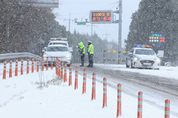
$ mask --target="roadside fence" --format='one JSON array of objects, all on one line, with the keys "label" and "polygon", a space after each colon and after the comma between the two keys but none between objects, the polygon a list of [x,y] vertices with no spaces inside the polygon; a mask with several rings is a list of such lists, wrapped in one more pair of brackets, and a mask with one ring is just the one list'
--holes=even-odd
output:
[{"label": "roadside fence", "polygon": [[[26,74],[32,73],[36,70],[38,72],[41,66],[41,70],[44,71],[44,66],[46,66],[46,70],[48,70],[48,64],[49,66],[47,59],[46,62],[44,56],[43,58],[37,55],[32,54],[32,53],[23,52],[21,53],[14,53],[0,54],[0,61],[4,60],[4,66],[3,71],[4,72],[0,73],[1,74],[3,74],[3,78],[1,79],[5,79],[7,78],[7,74],[9,74],[8,78],[12,78],[13,74],[13,72],[15,72],[15,76],[18,76],[18,72],[21,75],[25,74],[24,73],[25,70],[26,72]],[[53,69],[53,62],[49,65],[51,65],[51,69]],[[13,67],[13,66],[15,62],[15,67]],[[21,65],[20,63],[21,61]],[[26,65],[25,63],[26,61]],[[31,71],[30,69],[31,67]],[[7,70],[8,69],[10,70]]]}]

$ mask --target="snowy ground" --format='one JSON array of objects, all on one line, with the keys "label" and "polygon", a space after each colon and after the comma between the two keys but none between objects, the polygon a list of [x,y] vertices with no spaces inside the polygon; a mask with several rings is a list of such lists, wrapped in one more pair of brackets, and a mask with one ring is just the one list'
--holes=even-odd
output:
[{"label": "snowy ground", "polygon": [[[42,72],[36,72],[28,74],[24,73],[24,75],[20,75],[20,72],[18,77],[14,77],[14,72],[12,78],[8,78],[8,75],[6,80],[0,80],[0,117],[5,118],[57,118],[115,118],[117,111],[117,91],[115,88],[108,86],[107,90],[108,94],[108,100],[106,108],[102,108],[102,99],[103,85],[99,82],[97,82],[96,89],[96,100],[91,101],[91,97],[92,83],[91,76],[87,76],[87,85],[86,94],[82,94],[82,84],[83,76],[79,74],[79,82],[78,89],[74,91],[74,79],[75,75],[73,70],[73,77],[72,86],[68,86],[68,80],[65,84],[62,79],[54,82],[50,80],[56,79],[55,70],[56,69],[50,70]],[[95,66],[101,66],[113,69],[119,69],[125,71],[133,71],[142,72],[146,74],[154,74],[161,75],[167,73],[165,76],[177,79],[176,72],[178,68],[172,67],[161,67],[160,70],[148,70],[132,69],[128,69],[121,65],[108,65],[98,64]],[[130,95],[126,93],[122,92],[122,118],[130,118],[137,117],[137,106],[138,102],[137,98]],[[148,102],[144,101],[143,104],[143,118],[164,118],[164,107],[157,107],[153,105]],[[40,87],[40,81],[45,83],[45,87]],[[100,75],[101,76],[97,76],[98,80],[104,78]],[[170,118],[178,118],[171,114]],[[164,100],[159,102],[164,106]],[[0,74],[1,79],[3,74]],[[115,83],[116,87],[118,83]],[[40,79],[42,76],[42,80]]]},{"label": "snowy ground", "polygon": [[126,67],[125,65],[121,65],[107,64],[97,64],[95,65],[101,67],[105,68],[109,69],[107,68],[114,70],[120,70],[124,71],[135,72],[143,74],[156,75],[156,76],[165,77],[171,79],[178,79],[177,73],[178,71],[178,67],[170,67],[162,66],[161,65],[160,70],[144,69],[136,69],[126,68]]}]

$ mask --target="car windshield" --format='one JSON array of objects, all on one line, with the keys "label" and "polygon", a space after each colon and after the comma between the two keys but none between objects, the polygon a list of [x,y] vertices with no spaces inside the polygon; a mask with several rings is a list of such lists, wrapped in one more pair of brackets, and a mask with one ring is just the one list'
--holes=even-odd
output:
[{"label": "car windshield", "polygon": [[135,54],[142,55],[154,55],[156,53],[152,50],[140,49],[136,49]]},{"label": "car windshield", "polygon": [[46,51],[48,52],[57,51],[68,51],[68,48],[66,47],[47,47]]}]

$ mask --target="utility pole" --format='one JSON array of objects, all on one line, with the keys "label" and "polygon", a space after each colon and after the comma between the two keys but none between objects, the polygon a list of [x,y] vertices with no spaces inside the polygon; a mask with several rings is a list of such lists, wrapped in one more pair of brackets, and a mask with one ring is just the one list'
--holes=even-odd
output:
[{"label": "utility pole", "polygon": [[69,25],[68,30],[70,33],[70,22],[71,18],[70,20],[71,16],[71,12],[69,15]]},{"label": "utility pole", "polygon": [[118,39],[118,51],[121,51],[122,40],[121,42],[122,38],[122,0],[119,0],[119,7],[118,5],[119,9],[119,31],[118,36],[119,34]]},{"label": "utility pole", "polygon": [[105,35],[106,35],[106,39],[107,41],[107,36],[111,34],[107,34],[107,32],[106,30],[106,34],[102,34]]},{"label": "utility pole", "polygon": [[91,25],[91,37],[93,34],[93,22]]},{"label": "utility pole", "polygon": [[71,13],[69,13],[69,19],[65,19],[63,20],[68,20],[69,22],[68,30],[70,33],[70,21],[74,21],[75,20],[71,20]]},{"label": "utility pole", "polygon": [[91,26],[91,37],[93,34],[93,26],[97,26],[92,24],[94,23],[91,23],[91,25],[87,25],[87,26]]}]

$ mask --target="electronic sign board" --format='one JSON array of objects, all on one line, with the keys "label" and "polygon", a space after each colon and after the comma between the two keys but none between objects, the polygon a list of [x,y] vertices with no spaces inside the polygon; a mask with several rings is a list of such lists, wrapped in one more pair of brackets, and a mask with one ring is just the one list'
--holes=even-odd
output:
[{"label": "electronic sign board", "polygon": [[91,13],[90,14],[89,19],[90,23],[96,24],[100,24],[111,23],[113,22],[113,16],[114,18],[113,13],[113,11],[111,10],[94,10],[96,11],[93,10],[89,12]]},{"label": "electronic sign board", "polygon": [[165,44],[165,35],[162,33],[150,33],[149,36],[149,44],[152,44],[154,46],[163,46],[161,45]]}]

